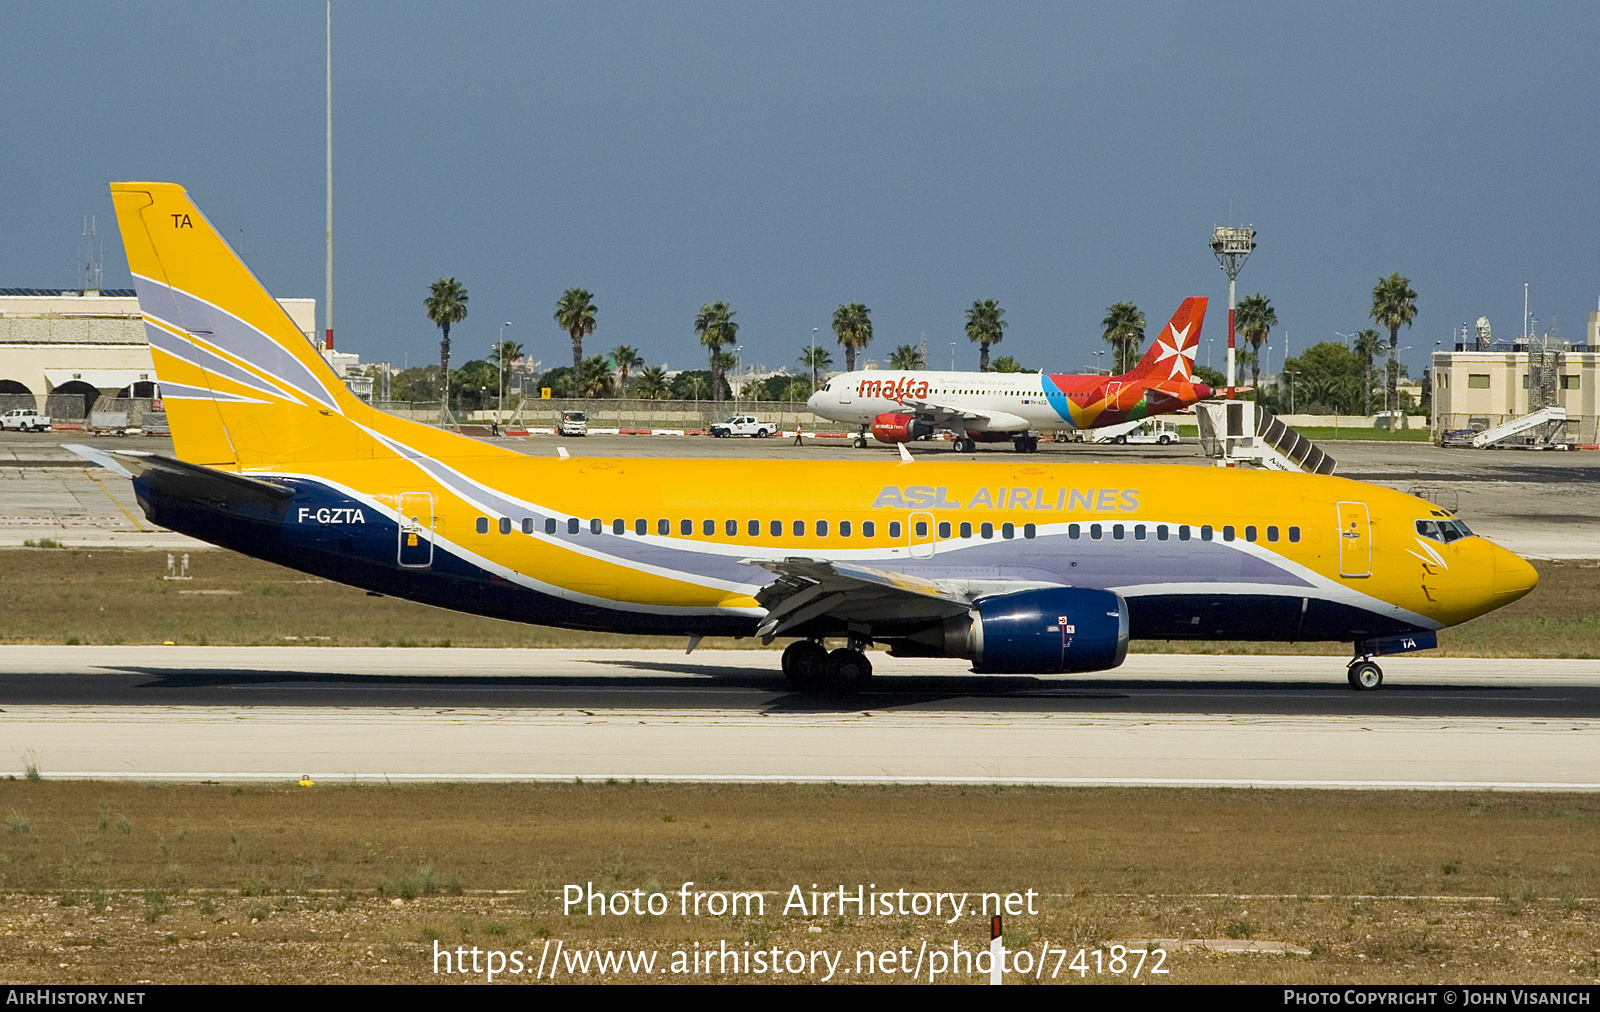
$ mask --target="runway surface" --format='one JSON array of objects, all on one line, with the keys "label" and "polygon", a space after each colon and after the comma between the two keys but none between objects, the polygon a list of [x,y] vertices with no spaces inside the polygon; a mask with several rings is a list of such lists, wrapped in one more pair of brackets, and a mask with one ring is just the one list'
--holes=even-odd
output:
[{"label": "runway surface", "polygon": [[625,778],[712,780],[961,782],[1600,790],[1600,661],[1386,658],[1386,687],[1373,694],[1346,688],[1341,658],[1136,655],[1115,672],[1086,676],[1002,678],[971,676],[958,662],[875,659],[879,671],[870,690],[853,696],[788,692],[771,651],[614,651],[22,646],[0,652],[0,744],[18,774],[34,760],[45,777],[223,780],[291,778],[425,780]]}]

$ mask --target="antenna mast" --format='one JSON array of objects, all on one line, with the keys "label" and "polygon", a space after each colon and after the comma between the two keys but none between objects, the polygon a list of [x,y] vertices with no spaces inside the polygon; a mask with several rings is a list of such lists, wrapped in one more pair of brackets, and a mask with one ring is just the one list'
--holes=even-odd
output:
[{"label": "antenna mast", "polygon": [[332,113],[331,42],[331,0],[326,0],[326,212],[326,264],[325,323],[325,349],[330,350],[334,349],[333,276],[333,164],[332,143],[333,136]]}]

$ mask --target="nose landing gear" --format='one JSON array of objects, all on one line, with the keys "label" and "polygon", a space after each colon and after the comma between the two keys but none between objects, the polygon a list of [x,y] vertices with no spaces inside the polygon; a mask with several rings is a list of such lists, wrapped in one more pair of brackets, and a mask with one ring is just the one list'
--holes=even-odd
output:
[{"label": "nose landing gear", "polygon": [[1351,688],[1360,691],[1369,691],[1378,689],[1382,685],[1383,677],[1382,669],[1368,658],[1357,658],[1351,662],[1348,668],[1347,678]]}]

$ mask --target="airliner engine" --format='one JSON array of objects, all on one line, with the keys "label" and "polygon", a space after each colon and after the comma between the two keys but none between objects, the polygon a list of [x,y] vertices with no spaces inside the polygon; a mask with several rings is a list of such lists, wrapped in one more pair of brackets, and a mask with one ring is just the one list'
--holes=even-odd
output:
[{"label": "airliner engine", "polygon": [[925,422],[916,420],[913,415],[894,413],[883,413],[874,417],[871,424],[871,431],[878,441],[886,443],[901,443],[926,438],[932,434],[932,426]]},{"label": "airliner engine", "polygon": [[966,615],[947,619],[940,625],[891,643],[893,656],[937,656],[969,658],[977,673],[1063,673],[1107,670],[1119,666],[1126,657],[1129,637],[1129,614],[1126,602],[1114,592],[1061,586],[980,598]]}]

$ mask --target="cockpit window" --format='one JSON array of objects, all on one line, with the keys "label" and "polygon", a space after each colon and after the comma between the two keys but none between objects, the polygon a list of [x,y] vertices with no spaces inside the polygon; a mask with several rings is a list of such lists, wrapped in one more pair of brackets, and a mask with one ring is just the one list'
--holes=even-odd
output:
[{"label": "cockpit window", "polygon": [[1432,540],[1448,544],[1465,537],[1472,536],[1470,529],[1460,520],[1417,520],[1416,525],[1417,533],[1421,536]]}]

